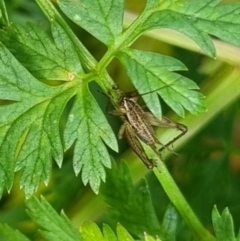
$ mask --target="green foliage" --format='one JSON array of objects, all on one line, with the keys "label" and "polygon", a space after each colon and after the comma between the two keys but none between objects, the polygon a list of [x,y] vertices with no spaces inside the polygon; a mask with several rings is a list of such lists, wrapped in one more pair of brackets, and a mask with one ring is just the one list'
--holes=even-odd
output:
[{"label": "green foliage", "polygon": [[[72,241],[70,240],[79,241],[96,241],[94,240],[103,241],[134,241],[134,240],[124,227],[119,224],[117,225],[116,236],[108,225],[104,224],[103,227],[103,234],[96,224],[90,221],[83,223],[80,228],[80,234],[73,226],[62,211],[60,216],[56,212],[46,201],[43,197],[39,200],[34,197],[26,202],[27,207],[27,211],[30,217],[41,227],[40,232],[45,239],[50,241],[55,240],[61,241],[65,240]],[[14,231],[12,230],[8,232],[11,236]],[[27,241],[27,239],[19,239],[19,241]]]},{"label": "green foliage", "polygon": [[223,40],[239,46],[240,31],[239,28],[240,21],[239,16],[240,8],[239,4],[229,4],[218,6],[221,0],[208,0],[198,1],[194,0],[186,1],[167,1],[167,4],[161,4],[157,1],[150,1],[148,5],[149,12],[152,9],[152,14],[141,27],[141,31],[145,31],[154,28],[164,27],[165,28],[170,28],[180,32],[186,35],[196,42],[206,54],[214,57],[216,53],[211,39],[209,35],[213,35]]},{"label": "green foliage", "polygon": [[[12,25],[2,31],[0,40],[12,51],[14,58],[2,44],[1,49],[1,62],[4,67],[1,71],[1,99],[15,102],[10,105],[1,106],[3,114],[0,121],[2,134],[0,142],[1,162],[3,167],[0,174],[2,184],[1,193],[4,185],[10,191],[13,180],[13,172],[22,169],[23,172],[20,185],[24,188],[27,195],[34,193],[41,181],[49,182],[52,156],[61,167],[63,153],[63,149],[66,150],[74,144],[74,170],[77,175],[82,169],[82,179],[84,184],[90,183],[90,185],[97,194],[101,180],[105,180],[105,172],[104,167],[110,167],[110,159],[102,140],[114,150],[117,150],[116,140],[105,118],[88,89],[87,85],[89,81],[96,80],[100,86],[107,86],[110,90],[111,84],[102,72],[114,56],[118,56],[125,67],[130,78],[140,93],[147,92],[158,89],[155,93],[143,96],[147,105],[157,116],[161,117],[161,109],[158,104],[158,94],[177,114],[184,116],[184,108],[193,113],[205,110],[202,95],[195,91],[198,87],[194,82],[172,71],[186,69],[179,61],[161,55],[129,49],[130,44],[143,32],[154,27],[163,27],[176,28],[194,39],[209,54],[213,55],[210,38],[202,30],[202,25],[208,26],[208,33],[216,34],[213,27],[211,32],[212,23],[220,18],[226,8],[216,7],[217,1],[207,9],[208,0],[196,5],[194,0],[181,4],[174,2],[165,5],[156,1],[149,1],[145,10],[135,23],[130,27],[128,31],[122,32],[123,1],[96,1],[92,2],[64,1],[59,0],[59,5],[66,15],[101,41],[108,45],[109,50],[96,67],[97,74],[87,75],[85,78],[84,72],[78,60],[78,50],[68,33],[54,20],[52,24],[52,30],[53,42],[39,27],[29,24],[25,28]],[[234,27],[237,23],[234,18],[227,19],[222,17],[219,37],[225,39],[224,31],[228,31],[228,36],[234,35],[234,39],[229,36],[228,41],[235,43],[238,38],[238,30]],[[74,101],[66,125],[63,141],[63,148],[58,130],[60,118],[67,103],[74,96]],[[65,84],[55,87],[43,84],[38,81],[66,81]],[[238,5],[228,5],[228,12],[237,13]],[[214,13],[205,25],[202,21],[210,13]],[[200,13],[201,21],[196,23],[196,11]],[[175,25],[182,23],[179,18],[187,21],[188,25]],[[233,23],[233,27],[229,28],[229,22]],[[83,68],[88,65],[83,61]],[[19,110],[13,114],[14,108]],[[188,21],[191,15],[192,22]],[[144,20],[144,24],[139,24]]]},{"label": "green foliage", "polygon": [[213,224],[216,236],[218,240],[219,241],[239,241],[240,239],[240,234],[239,232],[237,236],[235,239],[233,220],[231,215],[229,212],[228,208],[225,208],[222,213],[222,215],[221,216],[216,207],[213,208],[212,215]]},{"label": "green foliage", "polygon": [[18,59],[36,79],[44,81],[49,80],[70,81],[79,73],[83,72],[80,62],[72,44],[67,36],[65,31],[54,21],[51,26],[52,28],[52,32],[53,40],[49,37],[43,29],[39,26],[29,23],[24,27],[17,25],[12,25],[2,31],[1,40],[4,44],[7,47],[14,53],[14,57]]},{"label": "green foliage", "polygon": [[101,189],[101,193],[103,196],[105,201],[109,206],[109,211],[115,220],[119,222],[125,226],[130,228],[131,232],[136,235],[141,236],[144,231],[150,234],[160,234],[160,229],[156,215],[152,205],[150,196],[148,188],[145,180],[142,180],[137,187],[134,188],[129,171],[125,163],[117,165],[113,165],[112,169],[108,173],[106,183],[102,185]]},{"label": "green foliage", "polygon": [[99,108],[93,96],[88,92],[87,88],[78,92],[78,95],[74,101],[72,108],[69,114],[64,133],[65,149],[68,149],[73,143],[75,141],[73,161],[74,169],[76,174],[78,174],[82,168],[82,179],[85,186],[89,181],[92,189],[97,193],[99,188],[101,179],[105,181],[105,171],[103,166],[110,168],[111,164],[109,155],[104,144],[102,143],[101,138],[105,141],[106,144],[116,151],[117,147],[116,141],[107,122],[105,117]]},{"label": "green foliage", "polygon": [[62,212],[60,216],[56,213],[56,212],[47,202],[43,197],[39,199],[35,198],[37,197],[32,197],[32,198],[26,201],[27,211],[29,215],[41,228],[40,233],[48,240],[52,240],[67,241],[65,240],[74,241],[82,240],[79,233],[77,229],[74,228],[64,213]]},{"label": "green foliage", "polygon": [[[33,197],[26,201],[29,215],[42,229],[40,233],[48,240],[114,240],[134,240],[130,233],[144,240],[154,240],[175,241],[177,237],[178,220],[176,209],[180,213],[195,239],[211,241],[216,240],[199,221],[184,198],[164,164],[161,172],[153,170],[175,208],[168,206],[161,224],[151,200],[149,188],[144,178],[135,187],[126,164],[111,165],[111,158],[107,149],[118,150],[116,138],[89,85],[93,80],[107,95],[114,82],[107,73],[107,68],[114,58],[118,58],[138,93],[151,93],[143,95],[143,99],[149,109],[160,118],[162,114],[162,108],[159,102],[159,97],[177,114],[182,117],[188,112],[195,114],[206,110],[203,95],[198,92],[199,87],[190,79],[178,73],[187,69],[184,64],[174,58],[156,53],[134,49],[130,46],[144,33],[156,28],[167,28],[179,31],[193,40],[207,56],[216,57],[216,51],[210,35],[239,46],[240,42],[240,3],[222,4],[220,0],[202,0],[176,1],[148,0],[145,8],[127,29],[123,31],[124,0],[102,0],[58,0],[56,4],[69,19],[88,32],[107,47],[107,51],[98,62],[93,58],[63,19],[50,0],[35,0],[51,23],[50,35],[37,24],[28,23],[25,27],[15,24],[10,24],[4,1],[0,0],[0,20],[3,27],[0,31],[0,180],[0,196],[6,188],[9,193],[14,184],[14,172],[20,172],[20,187],[24,189],[25,194],[28,198],[35,193],[41,183],[49,184],[54,159],[58,167],[62,166],[65,153],[71,149],[73,153],[73,169],[75,176],[80,174],[84,185],[89,184],[94,193],[98,193],[101,184],[101,193],[115,222],[121,222],[117,225],[116,235],[108,225],[103,225],[102,232],[95,223],[88,221],[83,224],[78,232],[62,212],[60,216],[43,198],[39,199]],[[215,232],[218,240],[240,241],[240,234],[235,238],[232,218],[227,209],[220,215],[215,207],[212,217]],[[6,225],[0,225],[1,235],[8,240],[28,241],[26,237]],[[120,93],[112,91],[111,102],[116,107]],[[163,200],[159,200],[160,206]]]},{"label": "green foliage", "polygon": [[[24,62],[25,67],[29,68],[29,72],[20,64],[2,44],[1,49],[2,56],[1,61],[5,67],[0,70],[2,77],[0,81],[1,87],[0,91],[1,95],[1,99],[14,101],[12,105],[1,106],[2,115],[0,120],[2,133],[0,141],[1,145],[0,149],[3,167],[0,172],[2,177],[0,182],[5,183],[7,190],[11,188],[13,180],[13,172],[24,168],[20,185],[24,188],[27,195],[31,195],[37,188],[41,181],[47,183],[50,177],[51,165],[51,155],[55,159],[58,165],[61,166],[63,155],[63,149],[60,138],[59,131],[59,121],[64,108],[69,99],[77,95],[67,123],[64,137],[65,149],[69,148],[76,138],[77,140],[78,127],[81,130],[85,129],[85,135],[81,135],[82,140],[86,145],[81,145],[81,151],[74,156],[75,172],[77,175],[83,166],[82,176],[85,184],[89,182],[94,191],[97,192],[100,184],[100,179],[105,179],[105,174],[102,165],[109,167],[110,163],[107,153],[101,158],[92,158],[95,154],[107,152],[100,138],[101,136],[112,149],[116,150],[117,146],[115,138],[104,116],[96,106],[96,102],[85,85],[79,77],[74,76],[82,70],[73,48],[66,35],[60,27],[55,23],[52,27],[56,47],[52,42],[47,35],[37,28],[29,24],[27,30],[28,34],[23,34],[23,28],[19,27],[14,27],[2,37],[2,41],[12,50],[18,52],[17,56],[19,61]],[[30,72],[37,78],[47,80],[53,80],[55,75],[57,80],[71,81],[75,77],[75,83],[79,83],[79,88],[78,93],[70,81],[68,86],[66,85],[56,87],[47,85],[40,82],[28,73]],[[78,115],[82,113],[81,118],[74,119],[74,115]],[[93,134],[99,133],[95,138],[91,138]],[[84,159],[80,159],[83,152],[85,152]],[[16,152],[20,144],[20,149],[16,156]],[[97,163],[93,169],[93,161]],[[71,136],[73,130],[76,134]],[[3,192],[3,184],[0,191]],[[56,58],[61,60],[56,62]],[[84,101],[80,98],[84,96]],[[91,110],[90,114],[86,113]],[[80,121],[82,125],[78,125]],[[15,32],[15,39],[13,36]],[[78,148],[78,141],[76,145]]]},{"label": "green foliage", "polygon": [[[158,93],[169,106],[180,116],[184,116],[184,108],[195,114],[206,109],[204,107],[203,97],[201,94],[195,91],[199,87],[193,81],[172,71],[177,71],[186,70],[186,67],[179,61],[173,58],[166,56],[154,53],[128,49],[123,52],[120,52],[118,56],[126,69],[129,77],[131,78],[132,82],[136,87],[140,93],[155,91],[153,92],[142,96],[151,111],[155,113],[160,113],[160,119],[161,117],[161,109],[158,103]],[[146,80],[143,83],[142,79]]]},{"label": "green foliage", "polygon": [[94,36],[101,41],[110,47],[114,43],[116,38],[121,35],[122,31],[122,27],[124,4],[123,0],[116,1],[112,0],[103,1],[105,0],[96,0],[90,1],[86,0],[80,1],[60,0],[62,1],[58,1],[59,6],[64,13],[74,22],[85,29]]},{"label": "green foliage", "polygon": [[[32,194],[42,180],[47,182],[50,176],[51,160],[50,152],[57,160],[62,158],[60,139],[58,132],[58,123],[62,110],[63,106],[56,105],[57,102],[64,102],[64,96],[59,97],[61,88],[50,88],[36,80],[25,68],[21,66],[5,47],[1,44],[1,64],[5,67],[0,69],[1,81],[0,79],[1,88],[1,99],[15,101],[9,105],[1,105],[0,109],[2,114],[0,118],[0,126],[1,134],[0,141],[1,165],[2,167],[0,172],[1,180],[1,194],[5,185],[10,190],[13,180],[13,174],[14,170],[18,170],[25,166],[25,171],[22,176],[21,186],[25,186],[27,194]],[[19,144],[23,147],[18,151],[16,159],[16,153]],[[66,93],[65,98],[70,98],[69,93]],[[21,84],[18,83],[21,79]],[[53,121],[55,118],[55,124]]]},{"label": "green foliage", "polygon": [[163,240],[168,241],[175,241],[176,239],[176,232],[178,216],[176,210],[173,206],[170,205],[167,209],[164,216],[162,223],[162,230],[163,236],[166,238]]},{"label": "green foliage", "polygon": [[124,227],[119,224],[118,225],[116,231],[117,236],[114,233],[108,225],[104,224],[103,226],[103,230],[102,232],[96,224],[90,221],[83,224],[80,229],[80,232],[84,241],[93,241],[97,240],[102,241],[134,241],[134,240]]},{"label": "green foliage", "polygon": [[13,229],[6,224],[0,224],[0,237],[2,241],[30,241],[30,240],[18,231]]}]

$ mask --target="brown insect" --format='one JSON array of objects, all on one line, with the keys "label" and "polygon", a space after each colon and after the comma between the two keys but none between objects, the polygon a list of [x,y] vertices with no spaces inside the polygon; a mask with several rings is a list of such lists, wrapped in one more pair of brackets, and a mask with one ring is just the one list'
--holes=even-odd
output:
[{"label": "brown insect", "polygon": [[138,156],[149,169],[152,169],[155,165],[156,161],[155,163],[154,160],[149,158],[148,157],[145,152],[134,130],[131,126],[126,120],[123,125],[121,127],[118,134],[118,138],[121,139],[122,139],[123,134],[125,134],[125,136],[134,152],[138,155]]},{"label": "brown insect", "polygon": [[[149,159],[144,151],[142,146],[138,138],[146,144],[151,147],[153,151],[159,155],[161,151],[168,147],[181,137],[187,132],[187,127],[184,125],[173,121],[163,116],[161,120],[156,118],[153,114],[149,112],[145,112],[142,108],[137,102],[138,97],[131,92],[122,95],[118,103],[117,109],[109,112],[111,114],[117,116],[122,116],[125,118],[125,122],[121,127],[118,136],[121,139],[124,133],[128,141],[134,151],[149,169],[152,169],[155,165],[152,159]],[[158,139],[154,131],[153,126],[168,128],[172,128],[181,131],[181,133],[173,139],[166,144],[162,144]],[[156,146],[157,144],[163,146],[158,150]]]}]

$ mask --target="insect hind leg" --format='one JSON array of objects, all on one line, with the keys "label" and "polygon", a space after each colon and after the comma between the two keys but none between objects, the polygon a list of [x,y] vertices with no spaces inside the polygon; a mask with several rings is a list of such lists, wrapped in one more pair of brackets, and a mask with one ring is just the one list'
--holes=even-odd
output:
[{"label": "insect hind leg", "polygon": [[[167,148],[169,151],[169,146],[171,145],[179,139],[184,135],[185,135],[188,130],[186,126],[182,124],[173,122],[175,123],[175,124],[174,128],[182,132],[174,138],[158,150],[160,151],[158,152],[162,152],[162,151]],[[176,153],[171,150],[171,152],[173,152],[174,154],[178,154]]]}]

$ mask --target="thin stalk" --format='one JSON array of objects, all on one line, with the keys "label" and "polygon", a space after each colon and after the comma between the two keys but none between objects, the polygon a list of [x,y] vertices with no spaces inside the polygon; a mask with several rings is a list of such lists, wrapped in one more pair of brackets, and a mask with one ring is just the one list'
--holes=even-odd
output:
[{"label": "thin stalk", "polygon": [[122,35],[115,39],[114,44],[115,45],[111,46],[103,57],[98,64],[97,68],[99,69],[103,69],[107,67],[111,60],[115,57],[115,53],[122,49],[124,49],[128,47],[133,43],[134,43],[137,38],[142,34],[142,26],[155,11],[169,7],[169,3],[164,1],[159,3],[158,3],[154,6],[152,8],[148,8],[146,7],[142,13],[132,22],[130,26],[129,25],[125,31],[124,31]]},{"label": "thin stalk", "polygon": [[160,183],[162,184],[163,188],[170,199],[171,201],[177,209],[187,224],[190,228],[191,231],[193,231],[195,237],[200,241],[216,241],[216,239],[205,229],[196,216],[180,191],[165,165],[163,162],[160,167],[161,171],[159,172],[157,168],[156,169],[155,167],[153,171]]},{"label": "thin stalk", "polygon": [[72,42],[76,47],[77,51],[80,56],[81,62],[88,71],[91,71],[95,66],[97,62],[80,41],[59,13],[54,6],[50,0],[35,0],[47,18],[48,18],[50,22],[55,21],[65,30]]},{"label": "thin stalk", "polygon": [[10,21],[9,20],[7,11],[6,6],[4,0],[0,0],[0,10],[1,10],[0,14],[2,14],[2,18],[5,25],[9,26],[10,25]]},{"label": "thin stalk", "polygon": [[112,80],[105,69],[102,69],[98,72],[96,68],[97,62],[95,59],[89,52],[77,37],[56,9],[50,0],[35,0],[45,15],[49,20],[50,22],[52,21],[56,21],[65,31],[68,35],[75,47],[80,59],[81,63],[83,66],[86,72],[91,72],[95,74],[96,76],[95,80],[99,82],[98,83],[106,92],[110,89],[113,84]]}]

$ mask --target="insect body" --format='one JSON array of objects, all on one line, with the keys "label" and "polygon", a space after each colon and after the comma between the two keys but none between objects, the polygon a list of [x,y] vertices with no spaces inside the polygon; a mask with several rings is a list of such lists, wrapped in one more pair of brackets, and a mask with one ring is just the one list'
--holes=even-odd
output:
[{"label": "insect body", "polygon": [[155,166],[155,162],[147,156],[140,142],[137,137],[136,133],[135,132],[130,125],[126,120],[123,125],[121,127],[118,135],[119,139],[122,139],[123,134],[125,134],[125,136],[133,150],[143,162],[147,167],[147,168],[151,169]]},{"label": "insect body", "polygon": [[[109,112],[111,114],[125,117],[125,122],[120,129],[119,134],[119,138],[122,138],[124,132],[130,144],[135,152],[141,159],[148,168],[153,168],[154,164],[152,160],[147,157],[140,142],[139,142],[138,138],[146,144],[151,147],[153,151],[159,155],[159,153],[173,143],[187,132],[187,127],[179,123],[177,123],[165,117],[160,120],[156,118],[153,114],[149,112],[145,112],[137,102],[136,96],[125,94],[121,98],[118,104],[118,109]],[[164,145],[158,140],[154,131],[153,126],[156,126],[168,128],[174,128],[182,132],[168,143]],[[157,151],[156,143],[163,146]]]},{"label": "insect body", "polygon": [[146,115],[146,114],[137,102],[136,98],[134,97],[129,97],[125,96],[121,99],[119,103],[119,109],[125,116],[127,120],[135,132],[139,139],[145,143],[150,146],[155,150],[156,150],[155,146],[156,142],[157,144],[161,144],[157,138],[155,134],[154,130]]}]

